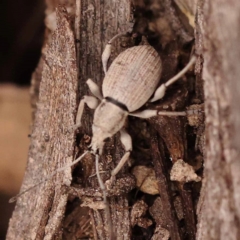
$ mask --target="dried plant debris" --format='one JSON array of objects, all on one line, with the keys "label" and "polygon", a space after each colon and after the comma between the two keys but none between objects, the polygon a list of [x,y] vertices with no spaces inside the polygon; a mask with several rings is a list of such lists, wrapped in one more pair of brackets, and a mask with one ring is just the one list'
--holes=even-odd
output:
[{"label": "dried plant debris", "polygon": [[204,105],[202,104],[194,104],[187,107],[187,113],[188,113],[187,117],[188,123],[189,125],[194,127],[198,127],[204,123]]},{"label": "dried plant debris", "polygon": [[190,25],[194,28],[195,26],[195,15],[197,8],[197,0],[175,0],[173,1],[177,4],[180,9],[188,19]]},{"label": "dried plant debris", "polygon": [[132,174],[135,176],[136,180],[136,185],[142,192],[153,195],[159,194],[159,192],[158,183],[156,178],[154,169],[149,167],[143,166],[135,166],[132,171]]},{"label": "dried plant debris", "polygon": [[82,197],[81,199],[83,203],[82,202],[81,207],[88,207],[94,210],[106,209],[104,208],[106,207],[104,202],[100,199],[88,197]]},{"label": "dried plant debris", "polygon": [[147,228],[153,224],[153,222],[149,219],[145,217],[146,213],[148,209],[148,205],[142,200],[138,200],[133,206],[130,214],[131,220],[131,224],[133,228],[136,224],[137,225],[143,228]]},{"label": "dried plant debris", "polygon": [[203,156],[205,147],[205,128],[204,123],[205,119],[204,108],[204,104],[192,104],[194,105],[190,105],[187,109],[188,114],[187,116],[188,124],[194,128],[194,133],[196,134],[195,149],[197,151],[199,149]]},{"label": "dried plant debris", "polygon": [[192,181],[198,182],[201,181],[201,177],[198,176],[195,172],[193,167],[187,163],[182,160],[183,159],[180,159],[176,161],[173,166],[170,173],[170,179],[173,181],[183,182],[184,183]]},{"label": "dried plant debris", "polygon": [[[153,218],[156,224],[156,227],[154,235],[156,236],[158,231],[157,228],[159,228],[159,230],[163,229],[162,231],[166,233],[166,235],[170,234],[171,235],[169,231],[170,227],[167,222],[169,217],[169,216],[166,215],[163,207],[163,203],[161,197],[157,197],[154,201],[151,207],[149,207],[149,212],[150,214]],[[160,234],[159,232],[158,234]],[[164,231],[165,230],[167,231]]]},{"label": "dried plant debris", "polygon": [[168,230],[164,228],[163,228],[160,226],[156,226],[154,233],[154,234],[151,239],[152,240],[169,240],[170,238],[170,234]]},{"label": "dried plant debris", "polygon": [[[129,175],[115,180],[113,185],[109,186],[107,180],[106,183],[106,192],[108,197],[116,196],[120,196],[128,193],[136,187],[136,182],[135,178],[131,175]],[[99,186],[97,187],[84,187],[74,186],[76,185],[69,187],[65,186],[66,191],[72,196],[78,197],[78,198],[82,199],[82,197],[89,197],[96,198],[97,202],[99,199],[103,197],[102,191],[100,190]]]},{"label": "dried plant debris", "polygon": [[66,240],[71,239],[83,239],[81,240],[88,239],[93,239],[93,234],[91,220],[89,214],[89,208],[80,207],[77,201],[75,201],[71,203],[73,204],[71,205],[75,205],[75,208],[69,209],[66,210],[66,216],[64,220],[62,225],[63,227],[63,234],[62,239]]},{"label": "dried plant debris", "polygon": [[180,220],[184,219],[184,215],[183,208],[181,200],[181,197],[179,196],[175,196],[173,201],[175,210],[178,218],[178,220]]}]

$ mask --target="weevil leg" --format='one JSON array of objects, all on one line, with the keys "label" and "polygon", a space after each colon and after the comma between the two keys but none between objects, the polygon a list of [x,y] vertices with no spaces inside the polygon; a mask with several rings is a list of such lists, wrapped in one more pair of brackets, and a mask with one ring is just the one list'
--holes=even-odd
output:
[{"label": "weevil leg", "polygon": [[127,34],[125,33],[122,33],[115,35],[107,44],[102,54],[102,61],[104,73],[106,74],[107,70],[107,65],[109,58],[111,54],[111,50],[112,42],[118,38],[122,36],[124,36]]},{"label": "weevil leg", "polygon": [[197,57],[193,56],[187,65],[176,75],[165,83],[159,86],[156,90],[152,99],[150,99],[150,102],[153,102],[159,100],[164,97],[167,87],[174,83],[182,77],[191,67],[195,62]]},{"label": "weevil leg", "polygon": [[131,113],[128,114],[131,116],[147,119],[145,118],[148,118],[161,115],[162,116],[185,116],[188,114],[184,111],[178,111],[180,112],[176,111],[166,111],[150,110],[143,110],[143,111]]},{"label": "weevil leg", "polygon": [[120,132],[120,140],[122,143],[126,151],[125,153],[118,164],[115,168],[111,173],[112,177],[110,178],[113,179],[125,164],[129,158],[130,154],[132,150],[132,141],[131,137],[127,132],[125,129],[121,129]]},{"label": "weevil leg", "polygon": [[113,238],[112,223],[110,209],[108,200],[107,199],[107,193],[106,188],[104,184],[100,175],[99,168],[99,155],[97,154],[94,156],[96,157],[95,162],[96,172],[99,185],[103,193],[103,198],[105,206],[106,220],[107,218],[108,226],[108,230],[110,237],[110,239],[115,239]]},{"label": "weevil leg", "polygon": [[99,103],[98,99],[92,96],[84,96],[82,100],[80,102],[77,113],[76,118],[76,124],[73,128],[75,129],[81,126],[81,120],[84,108],[84,104],[86,103],[88,107],[92,109],[96,109],[99,104]]},{"label": "weevil leg", "polygon": [[91,80],[93,79],[88,79],[86,82],[92,94],[100,100],[102,100],[103,97],[102,96],[100,89],[97,84],[93,81]]}]

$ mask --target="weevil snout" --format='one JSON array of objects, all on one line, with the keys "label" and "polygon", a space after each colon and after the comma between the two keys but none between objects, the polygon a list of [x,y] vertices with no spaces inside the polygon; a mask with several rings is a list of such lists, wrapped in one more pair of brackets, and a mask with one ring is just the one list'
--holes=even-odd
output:
[{"label": "weevil snout", "polygon": [[115,134],[122,128],[126,120],[128,113],[124,110],[112,103],[107,101],[104,98],[100,104],[95,111],[94,116],[94,118],[92,127],[92,131],[93,137],[92,135],[91,149],[94,153],[98,153],[97,152],[101,155],[102,154],[102,150],[105,143],[105,139],[112,137]]},{"label": "weevil snout", "polygon": [[93,124],[92,127],[93,135],[91,143],[89,147],[91,147],[91,149],[94,154],[98,154],[100,155],[102,154],[103,146],[104,148],[105,139],[111,137],[111,135],[106,131],[100,127]]}]

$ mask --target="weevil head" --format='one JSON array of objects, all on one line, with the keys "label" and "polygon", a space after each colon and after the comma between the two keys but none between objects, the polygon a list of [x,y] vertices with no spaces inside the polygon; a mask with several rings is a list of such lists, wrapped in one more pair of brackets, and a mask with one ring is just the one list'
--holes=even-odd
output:
[{"label": "weevil head", "polygon": [[93,124],[92,129],[93,135],[90,147],[93,152],[93,153],[102,155],[102,151],[105,143],[105,139],[106,139],[112,136],[108,133],[110,132],[105,131],[100,127]]},{"label": "weevil head", "polygon": [[114,104],[103,99],[102,101],[96,110],[95,110],[93,123],[92,128],[92,135],[93,133],[91,144],[90,146],[93,152],[96,153],[102,154],[102,152],[104,145],[106,139],[111,137],[120,130],[123,126],[126,120],[128,113],[119,107]]}]

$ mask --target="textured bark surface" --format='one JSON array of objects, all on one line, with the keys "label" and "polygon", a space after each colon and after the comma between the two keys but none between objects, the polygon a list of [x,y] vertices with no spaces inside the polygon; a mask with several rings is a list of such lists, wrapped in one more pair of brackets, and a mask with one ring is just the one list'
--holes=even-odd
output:
[{"label": "textured bark surface", "polygon": [[[78,88],[77,76],[75,43],[73,33],[71,29],[69,21],[64,9],[60,8],[57,14],[57,29],[52,36],[52,40],[46,48],[46,54],[43,65],[39,99],[33,129],[31,136],[31,144],[29,152],[28,165],[21,190],[26,189],[51,174],[53,170],[68,163],[72,162],[75,138],[74,133],[67,130],[74,125],[77,100],[77,86]],[[51,180],[27,193],[18,199],[15,210],[9,224],[7,239],[52,239],[58,235],[59,229],[64,215],[67,198],[67,194],[62,191],[61,186],[65,185],[69,186],[71,182],[71,169],[67,168],[64,172],[59,174]]]},{"label": "textured bark surface", "polygon": [[230,1],[213,1],[199,0],[198,4],[196,37],[197,42],[196,49],[203,61],[203,65],[202,78],[204,79],[206,124],[206,140],[205,177],[198,212],[199,218],[197,239],[240,239],[240,233],[239,229],[240,223],[240,166],[239,155],[240,151],[239,144],[239,131],[240,127],[239,114],[239,101],[240,85],[239,81],[240,71],[239,65],[240,53],[239,41],[240,37],[240,2],[236,0]]}]

